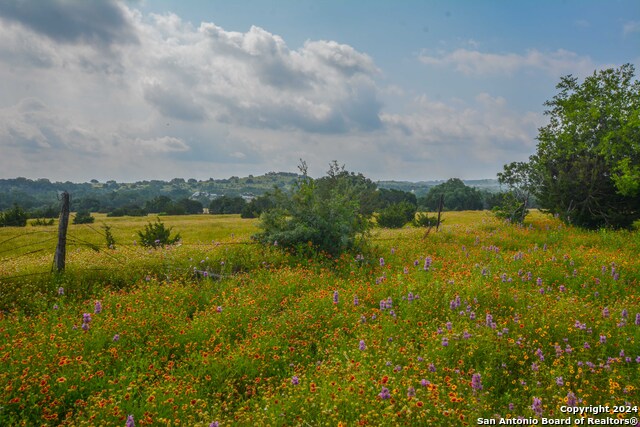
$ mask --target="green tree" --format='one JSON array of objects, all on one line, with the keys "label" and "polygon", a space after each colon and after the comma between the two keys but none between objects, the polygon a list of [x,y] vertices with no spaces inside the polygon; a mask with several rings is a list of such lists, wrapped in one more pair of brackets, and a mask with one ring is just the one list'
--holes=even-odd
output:
[{"label": "green tree", "polygon": [[243,210],[246,204],[245,200],[241,197],[237,196],[233,197],[229,196],[222,196],[211,201],[209,207],[209,212],[212,214],[240,214]]},{"label": "green tree", "polygon": [[587,228],[611,227],[616,228],[629,228],[640,216],[640,82],[635,78],[633,65],[627,64],[615,69],[609,69],[595,72],[581,83],[571,75],[563,77],[556,87],[560,92],[545,104],[550,123],[539,129],[537,152],[530,159],[531,170],[535,172],[535,194],[542,208],[556,214],[566,222]]},{"label": "green tree", "polygon": [[379,194],[376,184],[360,173],[348,172],[343,165],[341,166],[334,160],[330,165],[327,175],[316,180],[314,184],[318,196],[322,199],[328,199],[332,193],[337,193],[345,195],[356,200],[359,207],[359,214],[366,216],[370,216],[379,206]]},{"label": "green tree", "polygon": [[171,234],[172,227],[166,228],[164,224],[158,218],[155,223],[148,222],[143,231],[138,231],[137,233],[140,239],[140,244],[145,247],[161,247],[173,244],[180,240],[180,235],[178,234],[172,237]]},{"label": "green tree", "polygon": [[262,213],[260,227],[264,230],[253,237],[266,244],[273,244],[296,251],[305,251],[309,248],[335,256],[357,247],[365,236],[370,224],[367,217],[361,213],[360,198],[354,196],[359,190],[360,177],[349,173],[340,168],[336,169],[334,162],[324,180],[320,178],[320,185],[307,174],[306,164],[302,162],[300,169],[302,174],[290,196],[280,193],[281,197],[276,207]]},{"label": "green tree", "polygon": [[416,205],[412,204],[406,200],[402,200],[401,202],[388,205],[388,206],[380,211],[377,217],[377,223],[380,227],[387,228],[400,228],[409,222],[413,221],[416,213]]},{"label": "green tree", "polygon": [[12,208],[4,212],[0,213],[0,226],[17,226],[22,227],[26,226],[27,220],[27,215],[25,211],[18,205],[14,204]]},{"label": "green tree", "polygon": [[499,218],[507,219],[513,223],[523,223],[526,216],[529,212],[530,199],[535,188],[539,180],[537,173],[530,163],[524,162],[513,162],[504,166],[504,171],[497,174],[499,183],[507,186],[507,192],[500,194],[500,200],[492,210]]},{"label": "green tree", "polygon": [[419,202],[420,206],[431,211],[437,211],[440,200],[440,196],[444,194],[444,210],[451,210],[455,211],[468,210],[482,210],[484,205],[481,192],[475,188],[465,185],[463,181],[457,178],[452,178],[445,182],[431,188],[425,197],[421,198]]},{"label": "green tree", "polygon": [[73,222],[73,224],[89,224],[94,222],[95,218],[91,215],[89,211],[84,210],[82,211],[78,211],[74,217]]}]

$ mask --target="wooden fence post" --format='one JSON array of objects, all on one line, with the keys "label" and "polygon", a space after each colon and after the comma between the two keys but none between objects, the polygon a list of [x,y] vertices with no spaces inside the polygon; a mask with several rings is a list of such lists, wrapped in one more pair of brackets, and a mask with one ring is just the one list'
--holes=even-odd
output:
[{"label": "wooden fence post", "polygon": [[437,232],[439,229],[439,228],[441,221],[441,213],[443,208],[444,202],[444,194],[441,194],[439,203],[436,230]]},{"label": "wooden fence post", "polygon": [[60,216],[58,234],[58,242],[54,258],[54,263],[57,271],[59,272],[63,271],[65,267],[66,245],[66,236],[68,225],[70,209],[70,198],[69,193],[65,191],[62,194],[62,206]]}]

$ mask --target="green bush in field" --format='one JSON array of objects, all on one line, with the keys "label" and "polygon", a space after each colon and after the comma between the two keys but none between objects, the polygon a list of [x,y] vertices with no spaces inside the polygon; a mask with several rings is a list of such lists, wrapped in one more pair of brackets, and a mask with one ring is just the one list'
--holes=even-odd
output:
[{"label": "green bush in field", "polygon": [[42,218],[37,218],[29,223],[32,226],[50,226],[54,224],[54,219],[52,218],[48,219]]},{"label": "green bush in field", "polygon": [[95,218],[87,211],[81,211],[77,212],[73,220],[73,224],[90,224],[94,222]]},{"label": "green bush in field", "polygon": [[351,183],[352,176],[334,163],[331,167],[322,186],[318,186],[315,181],[306,175],[306,165],[304,161],[300,168],[303,174],[293,192],[290,196],[282,194],[276,208],[264,212],[261,217],[262,232],[253,237],[264,244],[273,244],[298,251],[306,250],[310,247],[322,252],[335,256],[355,248],[365,235],[369,228],[369,220],[360,211],[359,199],[355,193],[357,189]]},{"label": "green bush in field", "polygon": [[18,226],[22,227],[26,226],[27,220],[27,214],[19,205],[15,204],[12,208],[0,214],[0,226]]},{"label": "green bush in field", "polygon": [[384,228],[401,228],[408,222],[413,220],[416,212],[416,206],[404,201],[390,205],[382,210],[380,212],[377,218],[378,225]]},{"label": "green bush in field", "polygon": [[[438,220],[436,216],[431,217],[426,213],[418,213],[412,221],[412,225],[415,227],[430,227],[437,226]],[[444,220],[439,221],[442,223]]]},{"label": "green bush in field", "polygon": [[180,240],[180,235],[177,234],[171,238],[171,233],[172,227],[166,228],[164,224],[158,218],[155,223],[149,222],[145,227],[144,231],[138,231],[137,233],[140,238],[140,244],[145,247],[151,247],[155,248],[173,244]]}]

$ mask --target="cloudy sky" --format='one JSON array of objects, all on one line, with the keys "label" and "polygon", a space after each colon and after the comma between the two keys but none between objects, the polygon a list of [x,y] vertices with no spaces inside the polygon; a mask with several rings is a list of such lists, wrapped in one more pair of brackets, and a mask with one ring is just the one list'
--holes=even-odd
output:
[{"label": "cloudy sky", "polygon": [[640,3],[636,0],[411,1],[275,0],[157,0],[135,1],[97,0],[0,0],[0,178],[25,177],[67,181],[169,179],[176,177],[202,179],[263,174],[270,171],[296,171],[300,157],[307,162],[312,176],[321,176],[332,159],[375,180],[387,179],[408,180],[493,178],[506,162],[526,159],[535,150],[537,129],[546,123],[543,102],[553,97],[560,77],[569,73],[583,78],[598,69],[630,63],[640,66]]}]

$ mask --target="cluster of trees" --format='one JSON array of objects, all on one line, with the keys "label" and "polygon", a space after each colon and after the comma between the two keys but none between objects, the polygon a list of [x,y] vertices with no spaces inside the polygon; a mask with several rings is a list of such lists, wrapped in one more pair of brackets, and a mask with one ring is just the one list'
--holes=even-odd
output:
[{"label": "cluster of trees", "polygon": [[510,215],[516,219],[525,217],[528,199],[532,196],[536,198],[541,208],[557,216],[567,223],[590,229],[605,227],[614,228],[631,228],[634,222],[640,219],[640,82],[634,77],[635,69],[630,63],[615,69],[608,69],[595,72],[581,83],[571,75],[563,77],[557,87],[559,93],[551,100],[545,103],[549,124],[539,129],[537,151],[525,162],[516,162],[506,165],[498,180],[510,188],[513,202],[505,207],[505,214],[509,217],[509,210],[521,209]]}]

